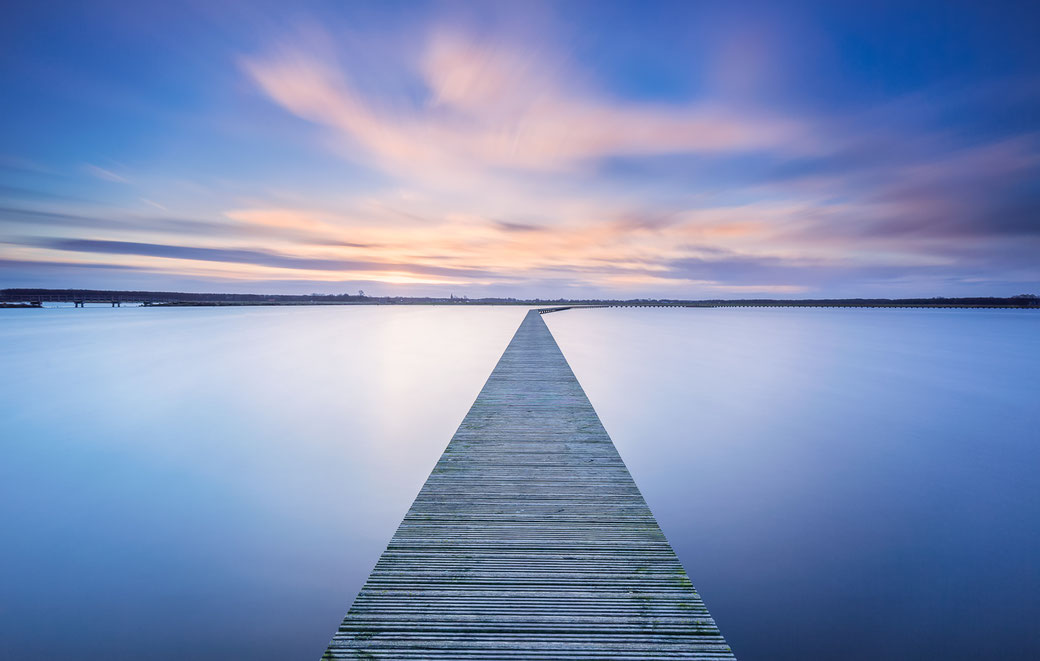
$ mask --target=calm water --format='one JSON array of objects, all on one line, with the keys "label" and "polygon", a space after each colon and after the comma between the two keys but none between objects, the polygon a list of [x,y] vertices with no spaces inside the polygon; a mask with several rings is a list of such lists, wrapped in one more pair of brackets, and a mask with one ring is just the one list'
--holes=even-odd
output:
[{"label": "calm water", "polygon": [[[515,308],[336,308],[0,310],[0,659],[316,659],[526,311]],[[545,317],[666,532],[741,659],[1040,659],[1040,487],[1035,475],[1040,464],[1040,314],[1018,311],[779,310],[578,310]]]},{"label": "calm water", "polygon": [[589,310],[547,315],[547,322],[666,533],[740,659],[756,660],[1040,659],[1040,313],[1032,311],[812,309],[644,310]]},{"label": "calm water", "polygon": [[0,659],[162,660],[317,659],[523,316],[521,308],[183,308],[0,310],[0,436],[3,450],[0,461]]}]

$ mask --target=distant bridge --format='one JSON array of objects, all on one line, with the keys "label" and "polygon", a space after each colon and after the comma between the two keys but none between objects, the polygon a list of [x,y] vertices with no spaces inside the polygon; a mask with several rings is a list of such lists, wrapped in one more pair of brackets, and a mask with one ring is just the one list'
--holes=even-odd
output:
[{"label": "distant bridge", "polygon": [[123,303],[147,305],[158,303],[176,302],[175,299],[169,298],[148,297],[131,295],[127,296],[110,292],[85,292],[81,294],[67,293],[58,294],[54,293],[46,294],[9,294],[5,292],[0,298],[0,303],[17,303],[28,304],[34,307],[42,307],[44,303],[73,303],[75,307],[84,307],[86,303],[97,304],[109,304],[113,307],[120,307]]},{"label": "distant bridge", "polygon": [[1026,299],[1022,302],[1008,303],[959,303],[939,302],[865,301],[859,302],[843,301],[723,301],[669,303],[671,302],[625,302],[584,305],[580,304],[535,308],[540,315],[568,310],[606,308],[793,308],[901,308],[932,309],[1040,309],[1040,303]]}]

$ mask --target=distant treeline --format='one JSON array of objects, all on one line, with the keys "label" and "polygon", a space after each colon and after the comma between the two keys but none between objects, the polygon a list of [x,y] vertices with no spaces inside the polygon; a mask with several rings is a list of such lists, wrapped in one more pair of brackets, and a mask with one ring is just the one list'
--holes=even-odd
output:
[{"label": "distant treeline", "polygon": [[307,295],[210,293],[63,289],[23,289],[0,289],[0,303],[41,304],[47,302],[112,303],[122,302],[155,305],[304,305],[327,304],[413,304],[436,305],[510,305],[557,306],[590,305],[639,306],[783,306],[806,307],[812,306],[843,307],[1014,307],[1019,308],[1040,307],[1040,296],[1025,294],[1009,297],[943,297],[890,299],[886,298],[818,299],[549,299],[536,298],[488,297],[471,299],[466,297],[429,297],[367,296],[360,292],[356,294],[311,294]]},{"label": "distant treeline", "polygon": [[261,303],[272,302],[295,303],[306,303],[331,300],[345,302],[369,302],[369,298],[362,295],[281,295],[175,292],[124,290],[50,289],[13,288],[0,290],[0,301],[9,302],[31,302],[35,301],[52,302],[71,302],[75,301],[102,302],[118,301],[123,302],[144,302],[163,303],[174,302],[197,303]]}]

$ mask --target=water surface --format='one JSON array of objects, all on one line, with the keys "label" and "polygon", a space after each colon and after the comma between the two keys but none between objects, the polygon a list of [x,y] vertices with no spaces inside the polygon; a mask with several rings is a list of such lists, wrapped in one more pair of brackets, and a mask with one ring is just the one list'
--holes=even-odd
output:
[{"label": "water surface", "polygon": [[0,659],[142,660],[317,659],[524,315],[519,308],[370,307],[286,308],[113,308],[0,310],[0,570]]},{"label": "water surface", "polygon": [[[0,309],[0,659],[316,659],[520,322],[525,309],[440,307]],[[1040,314],[1028,311],[605,309],[555,313],[545,318],[660,522],[739,657],[745,661],[800,659],[1040,659],[1038,431]]]},{"label": "water surface", "polygon": [[755,660],[1040,659],[1040,315],[1037,311],[848,309],[596,309],[551,314],[544,317],[669,538],[739,659]]}]

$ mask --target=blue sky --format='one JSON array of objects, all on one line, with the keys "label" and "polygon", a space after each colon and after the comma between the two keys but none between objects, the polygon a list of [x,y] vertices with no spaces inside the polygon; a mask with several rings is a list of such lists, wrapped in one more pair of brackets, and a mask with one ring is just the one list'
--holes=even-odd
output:
[{"label": "blue sky", "polygon": [[1034,35],[1040,12],[1033,3],[623,3],[619,2],[501,3],[148,3],[15,3],[0,28],[0,285],[259,292],[345,292],[435,295],[746,297],[1008,295],[1040,291],[1040,42]]}]

